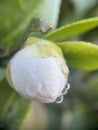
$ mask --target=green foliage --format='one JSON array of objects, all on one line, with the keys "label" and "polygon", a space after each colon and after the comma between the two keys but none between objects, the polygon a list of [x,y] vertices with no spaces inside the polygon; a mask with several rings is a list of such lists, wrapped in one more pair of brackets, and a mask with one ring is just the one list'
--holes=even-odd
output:
[{"label": "green foliage", "polygon": [[19,1],[16,0],[12,1],[14,0],[7,1],[9,0],[2,0],[0,6],[0,33],[1,31],[0,36],[0,44],[6,44],[4,45],[11,44],[17,42],[21,39],[26,28],[31,18],[35,16],[34,15],[39,5],[41,4],[42,0],[39,0],[39,2],[36,2],[36,0],[33,0],[33,4],[31,4],[32,2],[32,0],[26,1],[27,0],[21,1],[23,0],[17,0]]},{"label": "green foliage", "polygon": [[54,41],[55,42],[66,40],[66,39],[76,35],[78,35],[88,31],[98,26],[98,18],[96,18],[98,17],[94,18],[83,20],[70,24],[67,25],[53,31],[47,34],[44,38],[50,40]]},{"label": "green foliage", "polygon": [[2,81],[5,76],[5,68],[0,67],[0,81]]},{"label": "green foliage", "polygon": [[[1,122],[4,117],[9,107],[12,103],[12,101],[14,97],[15,93],[14,92],[10,87],[5,79],[3,79],[0,83],[0,94],[1,98],[0,99],[0,120]],[[2,100],[3,100],[3,101],[2,102]]]},{"label": "green foliage", "polygon": [[65,42],[57,43],[62,50],[64,54],[66,60],[69,66],[72,67],[80,69],[89,70],[94,70],[98,69],[98,46],[87,42],[79,41],[67,41]]},{"label": "green foliage", "polygon": [[[0,39],[0,44],[6,46],[6,52],[10,51],[9,50],[9,48],[15,48],[20,42],[28,33],[27,34],[29,23],[30,25],[30,21],[33,17],[38,16],[47,20],[55,27],[57,23],[57,19],[59,11],[60,1],[61,0],[56,0],[57,4],[55,8],[55,10],[49,10],[48,12],[45,11],[47,7],[46,8],[42,8],[46,6],[44,5],[48,5],[49,7],[49,8],[54,5],[55,1],[51,1],[49,0],[47,1],[43,0],[39,0],[37,3],[36,0],[28,0],[30,1],[22,0],[18,0],[13,1],[13,0],[10,1],[6,0],[2,0],[0,6]],[[35,22],[37,22],[38,21],[33,21],[32,24],[33,28],[35,26]],[[46,18],[46,17],[48,13],[49,17]],[[51,11],[52,11],[52,14],[54,15],[51,15]],[[54,9],[53,7],[52,9]]]}]

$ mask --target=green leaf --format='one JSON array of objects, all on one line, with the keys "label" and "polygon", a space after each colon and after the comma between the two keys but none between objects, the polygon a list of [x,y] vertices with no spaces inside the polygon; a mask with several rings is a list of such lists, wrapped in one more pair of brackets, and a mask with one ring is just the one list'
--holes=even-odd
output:
[{"label": "green leaf", "polygon": [[36,0],[28,0],[30,1],[23,0],[25,1],[21,0],[13,0],[15,1],[11,0],[9,1],[7,0],[1,0],[0,7],[0,33],[1,31],[0,36],[0,44],[5,43],[5,44],[10,43],[16,41],[17,38],[19,40],[27,26],[31,18],[34,17],[35,14],[37,10],[39,5],[44,0],[39,0],[39,2],[36,2]]},{"label": "green leaf", "polygon": [[0,82],[4,79],[5,75],[5,68],[1,68],[0,66]]},{"label": "green leaf", "polygon": [[15,93],[8,84],[6,80],[4,78],[1,82],[0,80],[0,121],[3,119],[7,112],[12,102],[15,95]]},{"label": "green leaf", "polygon": [[7,128],[7,130],[19,130],[20,127],[24,121],[25,121],[28,110],[30,106],[31,102],[22,98],[22,97],[17,94],[16,94],[9,108],[2,121],[2,124],[5,129]]},{"label": "green leaf", "polygon": [[[41,106],[43,105],[36,102],[32,102],[24,99],[17,95],[13,101],[11,106],[10,106],[9,110],[4,119],[2,123],[2,125],[5,129],[10,130],[45,130],[46,128],[47,118],[45,117],[47,117],[46,113],[47,115],[45,108],[44,110],[44,106]],[[35,114],[38,112],[40,114]]]},{"label": "green leaf", "polygon": [[63,52],[68,65],[71,67],[85,70],[94,70],[98,69],[98,46],[90,43],[79,41],[65,41],[67,42],[62,42],[57,44],[62,50]]},{"label": "green leaf", "polygon": [[82,90],[85,95],[85,96],[90,102],[94,102],[98,101],[98,73],[94,73],[90,75],[89,73],[89,75],[85,83],[86,84],[84,84],[81,86]]},{"label": "green leaf", "polygon": [[[14,91],[13,90],[8,84],[6,80],[4,78],[0,83],[0,125],[2,125],[3,129],[12,130],[26,130],[33,129],[37,128],[43,130],[45,127],[46,129],[46,122],[47,124],[46,117],[46,111],[43,110],[45,109],[41,106],[42,105],[35,102],[36,103],[34,103],[29,100],[24,99]],[[39,112],[38,116],[37,114],[36,116],[36,112]],[[39,119],[39,123],[38,121]]]},{"label": "green leaf", "polygon": [[28,30],[28,28],[29,24],[33,16],[34,18],[39,10],[40,12],[39,8],[43,5],[41,4],[45,1],[43,0],[39,0],[39,2],[35,0],[28,0],[30,1],[22,0],[13,0],[15,1],[11,0],[10,1],[6,0],[1,0],[0,5],[0,49],[5,47],[5,49],[4,53],[10,52],[8,51],[13,48],[15,48],[22,40],[23,42],[24,36],[25,38]]},{"label": "green leaf", "polygon": [[[9,54],[7,53],[15,49],[17,46],[18,45],[23,42],[24,38],[28,36],[28,32],[31,31],[30,28],[31,27],[31,28],[33,32],[35,31],[46,32],[47,27],[50,28],[47,23],[46,23],[40,19],[37,18],[32,20],[32,17],[34,17],[38,16],[45,19],[53,25],[53,27],[56,26],[57,23],[60,6],[61,0],[54,0],[56,1],[48,0],[38,0],[40,1],[32,0],[27,1],[25,0],[13,0],[9,1],[5,0],[2,0],[0,4],[0,40],[0,54]],[[2,52],[2,48],[4,48],[4,49],[3,53]],[[53,6],[53,7],[51,10],[50,8]],[[28,25],[32,25],[30,26]]]},{"label": "green leaf", "polygon": [[6,130],[6,128],[10,130],[14,130],[12,129],[17,130],[15,129],[19,130],[18,129],[23,122],[28,110],[28,108],[30,105],[30,101],[24,99],[16,93],[13,90],[8,84],[6,80],[7,79],[3,79],[0,83],[0,123]]},{"label": "green leaf", "polygon": [[98,26],[98,17],[93,18],[84,20],[83,20],[70,24],[67,25],[53,31],[44,36],[44,38],[55,42],[62,41],[66,39],[76,35],[81,34],[90,30]]},{"label": "green leaf", "polygon": [[74,6],[76,14],[77,15],[81,14],[79,15],[81,16],[82,15],[83,17],[83,14],[87,13],[87,10],[88,12],[91,8],[95,8],[94,7],[97,3],[97,1],[95,0],[91,1],[93,0],[85,0],[87,1],[83,0],[77,0],[75,1],[74,2]]}]

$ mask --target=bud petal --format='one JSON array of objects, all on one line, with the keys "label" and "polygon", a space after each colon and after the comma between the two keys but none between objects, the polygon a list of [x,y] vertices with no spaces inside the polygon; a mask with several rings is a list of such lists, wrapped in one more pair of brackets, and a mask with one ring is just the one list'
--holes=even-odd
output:
[{"label": "bud petal", "polygon": [[[16,53],[12,58],[9,63],[8,68],[8,80],[12,87],[19,93],[24,97],[28,99],[33,99],[40,102],[44,103],[48,103],[55,102],[57,98],[64,95],[63,93],[62,93],[67,83],[69,70],[63,57],[63,55],[61,50],[59,47],[52,43],[47,41],[44,41],[37,43],[29,45],[28,45]],[[59,99],[63,100],[63,97]],[[61,101],[57,101],[58,103]],[[65,89],[68,90],[68,88]]]}]

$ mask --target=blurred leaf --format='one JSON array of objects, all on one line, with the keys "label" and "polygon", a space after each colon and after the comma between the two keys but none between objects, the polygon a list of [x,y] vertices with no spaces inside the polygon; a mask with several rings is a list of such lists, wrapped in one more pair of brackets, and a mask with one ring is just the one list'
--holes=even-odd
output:
[{"label": "blurred leaf", "polygon": [[95,16],[96,18],[98,15],[98,2],[97,0],[95,5],[96,6],[94,6],[87,11],[89,12],[86,12],[86,16],[91,17]]},{"label": "blurred leaf", "polygon": [[16,0],[12,1],[14,0],[7,1],[9,0],[2,0],[0,4],[0,33],[1,31],[0,36],[0,44],[6,44],[15,43],[15,41],[19,41],[21,39],[24,32],[31,18],[34,17],[35,14],[37,10],[39,5],[44,0],[39,0],[39,2],[36,2],[36,0],[28,0],[30,1],[23,0],[25,1],[21,0],[16,1],[18,0]]},{"label": "blurred leaf", "polygon": [[[2,0],[0,4],[0,19],[1,17],[0,22],[0,45],[1,43],[0,49],[2,46],[6,46],[6,53],[11,49],[9,48],[14,48],[21,42],[23,42],[23,38],[27,36],[28,34],[29,25],[31,25],[30,27],[32,28],[33,32],[36,31],[40,31],[42,28],[43,26],[44,33],[46,28],[45,28],[47,23],[43,22],[39,19],[38,18],[33,20],[32,22],[31,18],[32,20],[32,17],[36,17],[36,15],[40,17],[45,19],[53,25],[53,27],[55,27],[57,23],[60,6],[61,0],[54,0],[56,1],[48,0],[38,0],[40,1],[32,0],[27,1],[25,0],[16,0],[12,1]],[[53,7],[53,8],[50,7],[54,6]],[[49,9],[48,10],[48,11],[45,10]],[[29,21],[31,20],[31,22]],[[37,23],[37,27],[36,25]]]},{"label": "blurred leaf", "polygon": [[[85,84],[83,84],[81,88],[82,88],[82,90],[85,95],[85,97],[91,102],[94,104],[92,107],[96,107],[98,105],[97,101],[98,101],[98,73],[94,73],[90,75],[89,73],[89,76],[87,77]],[[95,106],[94,106],[95,105]]]},{"label": "blurred leaf", "polygon": [[[24,99],[16,93],[13,90],[8,84],[6,80],[4,78],[0,83],[0,124],[4,130],[25,130],[30,129],[28,130],[32,129],[31,130],[36,128],[37,130],[37,128],[43,130],[47,127],[46,126],[47,121],[46,112],[43,107],[39,104],[40,105],[36,105],[36,103],[32,104],[33,103],[29,100]],[[37,116],[36,113],[39,112],[39,113]],[[1,130],[1,126],[0,128]],[[38,121],[39,120],[41,121]]]},{"label": "blurred leaf", "polygon": [[[87,127],[88,123],[87,125],[87,117],[85,116],[87,116],[86,112],[84,112],[78,111],[76,108],[76,110],[73,114],[71,118],[70,125],[69,126],[69,130],[88,130]],[[89,119],[88,118],[88,120],[89,120]]]},{"label": "blurred leaf", "polygon": [[[4,118],[2,121],[2,126],[3,124],[4,129],[11,130],[34,130],[32,129],[36,130],[38,129],[42,130],[45,130],[47,121],[46,115],[46,111],[45,110],[41,105],[41,104],[31,102],[30,100],[26,100],[21,97],[22,96],[16,95],[10,107],[9,108],[9,109]],[[38,114],[36,116],[36,113],[40,113]]]},{"label": "blurred leaf", "polygon": [[0,122],[2,118],[3,119],[5,115],[8,110],[9,106],[10,106],[15,95],[15,93],[14,92],[8,84],[6,80],[4,78],[0,83]]},{"label": "blurred leaf", "polygon": [[54,29],[56,27],[58,20],[60,8],[61,2],[63,0],[44,0],[44,1],[38,12],[38,16],[46,20],[48,21],[46,22],[49,22],[52,26]]},{"label": "blurred leaf", "polygon": [[11,130],[18,130],[20,126],[20,124],[24,123],[22,122],[24,119],[26,115],[25,115],[28,109],[27,109],[30,104],[30,101],[28,101],[24,99],[14,92],[12,88],[10,87],[5,79],[3,79],[0,83],[0,124],[2,124],[2,126],[4,129]]},{"label": "blurred leaf", "polygon": [[[49,29],[51,27],[41,19],[36,18],[34,20],[34,16],[35,18],[38,12],[39,13],[40,12],[40,8],[44,8],[43,6],[45,2],[45,0],[39,0],[39,2],[38,2],[35,0],[28,0],[30,1],[23,0],[25,1],[19,0],[14,0],[9,1],[5,0],[4,1],[2,0],[0,4],[0,33],[0,49],[4,48],[4,53],[1,53],[0,51],[1,54],[5,54],[11,50],[17,47],[20,43],[24,42],[24,41],[30,32],[31,31],[40,31],[40,30],[45,33],[45,31]],[[32,19],[33,16],[33,21]]]},{"label": "blurred leaf", "polygon": [[22,124],[26,117],[28,111],[28,107],[29,108],[31,103],[30,102],[30,101],[24,99],[20,96],[18,94],[16,95],[15,96],[7,112],[2,121],[2,126],[3,124],[4,129],[11,130],[19,130]]},{"label": "blurred leaf", "polygon": [[94,70],[98,69],[98,46],[90,43],[79,41],[65,41],[67,42],[63,42],[56,44],[61,48],[63,52],[68,65],[71,67],[76,68],[87,70]]},{"label": "blurred leaf", "polygon": [[97,124],[98,120],[98,116],[97,115],[98,113],[95,111],[89,110],[90,108],[89,109],[90,105],[88,108],[88,111],[86,110],[83,112],[77,110],[77,107],[73,114],[73,116],[70,123],[69,130],[97,130],[98,126],[98,122]]},{"label": "blurred leaf", "polygon": [[87,12],[87,11],[95,5],[97,4],[97,0],[73,0],[75,11],[77,16],[78,15],[82,15]]},{"label": "blurred leaf", "polygon": [[62,113],[60,109],[57,108],[59,107],[54,104],[55,106],[56,107],[51,109],[51,106],[50,109],[47,105],[48,109],[47,107],[48,111],[48,119],[49,117],[48,121],[49,127],[48,125],[48,130],[60,130],[61,128],[61,127]]},{"label": "blurred leaf", "polygon": [[5,79],[3,79],[0,83],[0,125],[1,123],[3,128],[4,126],[4,129],[15,130],[17,129],[18,130],[18,128],[20,127],[19,124],[23,123],[21,122],[24,118],[25,114],[26,110],[27,112],[28,104],[30,104],[30,102],[23,99],[10,88],[12,87],[10,87]]},{"label": "blurred leaf", "polygon": [[58,26],[60,27],[61,26],[65,26],[65,25],[73,22],[76,21],[76,17],[78,16],[75,15],[75,11],[73,10],[75,10],[74,6],[73,1],[69,0],[64,1],[66,0],[62,0],[61,9],[60,10],[59,19]]},{"label": "blurred leaf", "polygon": [[5,76],[5,68],[0,68],[0,83],[2,81]]},{"label": "blurred leaf", "polygon": [[83,20],[70,24],[67,25],[53,31],[44,36],[44,38],[52,41],[58,41],[56,42],[61,41],[62,41],[66,39],[76,35],[81,34],[90,30],[98,26],[98,18],[96,18],[98,17],[94,18]]}]

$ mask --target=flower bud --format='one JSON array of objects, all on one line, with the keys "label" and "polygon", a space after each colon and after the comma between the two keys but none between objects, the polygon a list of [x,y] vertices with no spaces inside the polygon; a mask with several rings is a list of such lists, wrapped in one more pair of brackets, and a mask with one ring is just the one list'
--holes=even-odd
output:
[{"label": "flower bud", "polygon": [[58,46],[51,42],[44,40],[40,40],[39,42],[32,44],[27,45],[16,53],[11,59],[8,65],[7,70],[7,78],[9,83],[19,94],[28,99],[32,99],[38,101],[42,103],[47,103],[56,102],[58,103],[62,102],[63,98],[63,95],[66,94],[68,89],[69,89],[69,85],[67,83],[68,79],[68,75],[69,71],[64,58],[61,50]]}]

